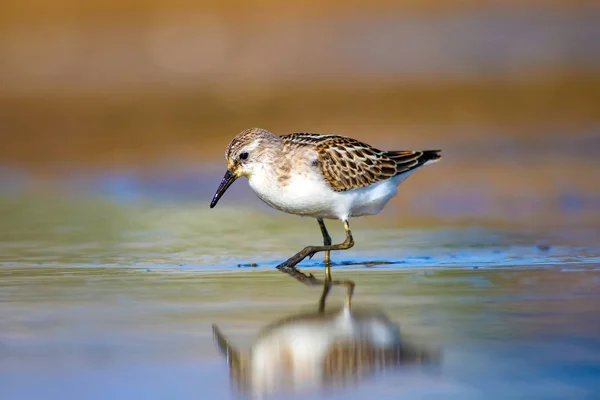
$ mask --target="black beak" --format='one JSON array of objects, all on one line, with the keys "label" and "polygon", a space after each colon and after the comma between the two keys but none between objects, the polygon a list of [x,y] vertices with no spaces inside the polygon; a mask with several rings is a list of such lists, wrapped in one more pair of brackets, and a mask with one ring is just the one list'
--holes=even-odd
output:
[{"label": "black beak", "polygon": [[210,208],[214,207],[225,192],[237,178],[237,177],[228,170],[227,170],[210,204]]}]

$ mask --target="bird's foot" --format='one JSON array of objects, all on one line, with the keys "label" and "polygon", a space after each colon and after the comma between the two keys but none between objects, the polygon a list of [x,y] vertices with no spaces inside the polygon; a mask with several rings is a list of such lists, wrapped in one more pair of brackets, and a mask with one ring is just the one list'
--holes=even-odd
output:
[{"label": "bird's foot", "polygon": [[308,256],[310,260],[319,251],[313,247],[308,246],[276,267],[279,269],[284,268],[293,268]]}]

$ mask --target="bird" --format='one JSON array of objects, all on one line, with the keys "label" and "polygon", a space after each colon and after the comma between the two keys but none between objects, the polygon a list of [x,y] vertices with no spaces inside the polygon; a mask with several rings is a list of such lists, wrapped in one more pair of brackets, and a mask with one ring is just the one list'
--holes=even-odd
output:
[{"label": "bird", "polygon": [[[263,202],[275,209],[287,213],[316,219],[323,238],[323,246],[308,246],[276,267],[306,284],[322,284],[318,280],[297,270],[295,266],[307,257],[312,258],[317,252],[325,252],[326,279],[330,281],[330,251],[350,249],[355,245],[349,223],[349,218],[378,214],[398,192],[398,185],[416,170],[441,158],[440,150],[410,150],[382,151],[356,139],[335,134],[295,133],[279,136],[263,128],[252,128],[244,130],[232,139],[225,151],[227,170],[210,203],[210,208],[214,208],[228,188],[240,177],[246,177],[251,188]],[[324,219],[336,219],[342,221],[347,236],[342,243],[333,244],[325,224]],[[347,303],[352,295],[353,283],[348,281],[337,281],[348,288]]]}]

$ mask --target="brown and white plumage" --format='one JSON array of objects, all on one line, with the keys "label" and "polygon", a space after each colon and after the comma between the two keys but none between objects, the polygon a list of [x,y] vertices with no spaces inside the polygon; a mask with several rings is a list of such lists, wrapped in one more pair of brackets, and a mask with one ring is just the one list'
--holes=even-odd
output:
[{"label": "brown and white plumage", "polygon": [[367,144],[352,138],[336,135],[323,135],[307,133],[296,133],[280,137],[285,147],[300,147],[305,146],[315,148],[318,154],[316,162],[324,178],[335,191],[340,192],[369,186],[378,182],[409,172],[422,166],[427,162],[440,159],[439,150],[411,151],[381,151]]},{"label": "brown and white plumage", "polygon": [[307,133],[295,133],[278,137],[265,129],[252,128],[243,131],[232,140],[224,153],[228,164],[228,171],[210,206],[214,206],[231,182],[242,175],[248,177],[250,185],[260,199],[272,207],[288,213],[314,217],[346,220],[351,216],[371,215],[379,213],[391,198],[397,194],[397,186],[413,172],[426,164],[437,160],[441,157],[438,150],[414,151],[381,151],[355,139],[336,135],[323,135]]}]

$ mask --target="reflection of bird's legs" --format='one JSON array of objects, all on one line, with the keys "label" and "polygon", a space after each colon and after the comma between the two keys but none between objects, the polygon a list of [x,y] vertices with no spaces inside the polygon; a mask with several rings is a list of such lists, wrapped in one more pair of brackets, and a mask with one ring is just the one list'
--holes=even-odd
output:
[{"label": "reflection of bird's legs", "polygon": [[300,282],[310,286],[317,286],[323,285],[323,292],[319,301],[319,312],[324,312],[326,299],[332,286],[334,285],[339,286],[344,286],[347,288],[346,301],[345,307],[350,310],[351,304],[351,300],[355,285],[354,281],[348,280],[332,280],[329,269],[330,265],[326,265],[326,279],[323,281],[316,278],[311,274],[305,274],[294,267],[280,268],[281,271],[287,274]]},{"label": "reflection of bird's legs", "polygon": [[283,272],[303,283],[309,286],[318,286],[323,285],[323,291],[319,303],[319,312],[324,312],[326,299],[332,286],[345,286],[347,290],[345,307],[349,309],[351,308],[351,300],[355,285],[354,281],[348,280],[332,280],[328,273],[329,278],[323,281],[318,279],[311,274],[306,274],[302,272],[294,267],[291,268],[281,269],[279,270]]},{"label": "reflection of bird's legs", "polygon": [[331,263],[326,261],[325,272],[325,280],[323,284],[323,291],[319,301],[318,311],[322,314],[325,310],[325,305],[326,299],[330,291],[332,284],[331,285],[332,280],[331,277],[330,264]]},{"label": "reflection of bird's legs", "polygon": [[355,285],[354,281],[346,280],[337,280],[335,281],[331,279],[330,264],[326,264],[326,277],[323,283],[323,291],[319,301],[318,311],[322,314],[325,310],[326,299],[333,285],[345,286],[347,290],[346,298],[346,302],[345,306],[349,309],[351,308],[351,300],[353,293]]}]

